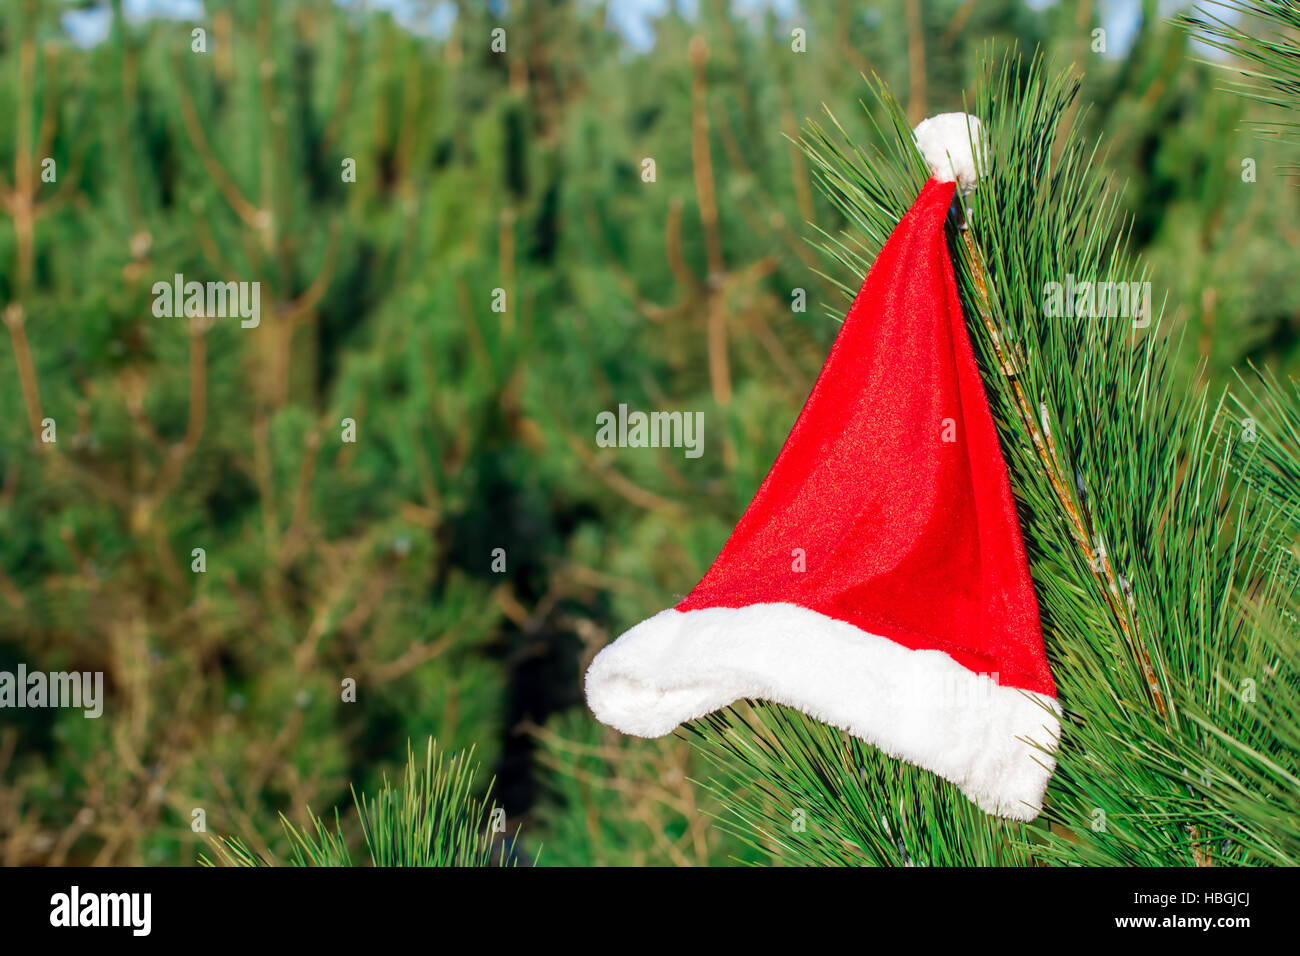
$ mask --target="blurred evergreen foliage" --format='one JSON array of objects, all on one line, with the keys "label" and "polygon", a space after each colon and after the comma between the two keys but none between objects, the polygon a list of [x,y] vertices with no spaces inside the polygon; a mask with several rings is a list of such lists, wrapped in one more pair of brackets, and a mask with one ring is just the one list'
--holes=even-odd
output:
[{"label": "blurred evergreen foliage", "polygon": [[[708,772],[683,740],[630,741],[596,724],[581,705],[581,671],[603,643],[698,581],[775,456],[819,368],[852,291],[815,245],[848,223],[814,185],[794,138],[827,105],[863,147],[878,137],[857,105],[872,71],[897,91],[911,121],[976,101],[982,56],[1016,45],[1083,72],[1081,122],[1132,223],[1107,239],[1150,263],[1156,300],[1184,334],[1170,338],[1179,375],[1220,384],[1246,359],[1285,375],[1300,370],[1297,190],[1280,188],[1282,154],[1243,128],[1257,106],[1228,95],[1149,0],[1132,50],[1118,59],[1095,52],[1096,4],[1066,1],[1038,11],[1017,0],[806,3],[794,20],[737,18],[722,0],[701,0],[697,17],[662,16],[653,50],[629,51],[596,3],[458,3],[455,25],[443,40],[406,29],[385,12],[323,0],[209,0],[203,21],[127,20],[115,0],[109,37],[85,50],[69,42],[58,1],[14,0],[0,10],[0,527],[0,668],[104,670],[109,700],[99,721],[68,710],[5,711],[0,727],[0,863],[193,863],[207,838],[191,826],[200,807],[209,833],[238,834],[251,855],[273,859],[293,852],[278,813],[299,825],[399,771],[407,739],[435,735],[451,751],[470,747],[497,772],[496,796],[546,863],[719,863],[751,857],[746,842],[700,824],[719,798],[690,781]],[[618,407],[705,412],[704,454],[595,447],[595,415]],[[231,317],[155,318],[152,287],[180,272],[188,279],[260,282],[261,322],[248,330]],[[806,30],[807,53],[792,50],[792,28]],[[340,700],[343,680],[356,680],[356,702]]]}]

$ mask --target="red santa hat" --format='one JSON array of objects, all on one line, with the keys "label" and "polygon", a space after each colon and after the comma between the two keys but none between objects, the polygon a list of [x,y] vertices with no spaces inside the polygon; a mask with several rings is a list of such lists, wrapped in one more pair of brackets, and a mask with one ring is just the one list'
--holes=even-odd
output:
[{"label": "red santa hat", "polygon": [[974,189],[983,160],[983,131],[975,117],[954,113],[929,118],[915,129],[916,142],[933,175],[881,250],[855,299],[810,395],[775,463],[713,565],[683,601],[633,627],[597,655],[586,674],[587,700],[596,718],[626,733],[652,738],[740,699],[765,699],[793,707],[951,781],[985,811],[1025,821],[1037,816],[1054,766],[1060,714],[1007,472],[965,325],[944,227],[956,188]]}]

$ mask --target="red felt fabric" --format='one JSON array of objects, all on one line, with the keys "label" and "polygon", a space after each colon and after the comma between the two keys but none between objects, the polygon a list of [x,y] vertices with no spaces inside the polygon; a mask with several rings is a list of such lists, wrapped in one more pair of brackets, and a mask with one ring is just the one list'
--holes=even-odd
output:
[{"label": "red felt fabric", "polygon": [[[811,393],[775,463],[710,570],[676,609],[683,611],[771,602],[794,603],[914,649],[938,649],[972,671],[996,675],[999,684],[1056,696],[1044,650],[1037,605],[1003,458],[966,328],[945,237],[945,220],[955,186],[931,179],[883,247],[855,299]],[[795,548],[805,551],[805,571],[796,570]]]}]

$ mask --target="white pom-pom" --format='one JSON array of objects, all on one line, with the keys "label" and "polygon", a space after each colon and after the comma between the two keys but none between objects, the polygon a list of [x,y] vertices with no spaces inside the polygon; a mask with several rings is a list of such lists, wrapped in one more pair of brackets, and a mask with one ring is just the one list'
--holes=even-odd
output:
[{"label": "white pom-pom", "polygon": [[933,177],[944,182],[956,181],[963,194],[968,194],[977,186],[979,178],[976,160],[972,150],[972,143],[979,154],[980,165],[987,166],[988,160],[987,143],[982,125],[979,119],[971,114],[953,112],[935,115],[921,122],[913,131],[916,143]]}]

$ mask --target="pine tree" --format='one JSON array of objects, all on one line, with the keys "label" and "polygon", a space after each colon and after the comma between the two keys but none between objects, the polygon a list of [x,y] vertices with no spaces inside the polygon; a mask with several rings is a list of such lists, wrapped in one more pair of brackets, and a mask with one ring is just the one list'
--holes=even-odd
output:
[{"label": "pine tree", "polygon": [[[1282,547],[1283,514],[1231,468],[1241,434],[1223,424],[1222,405],[1202,388],[1179,389],[1171,374],[1171,343],[1156,320],[1145,330],[1126,318],[1045,318],[1041,297],[1046,283],[1072,273],[1078,281],[1141,279],[1142,269],[1106,240],[1117,205],[1092,162],[1095,149],[1065,123],[1078,81],[1046,74],[1042,62],[1008,57],[995,65],[971,105],[989,127],[993,167],[971,198],[956,268],[1021,513],[1049,651],[1066,715],[1058,767],[1043,816],[1033,825],[1007,823],[978,812],[951,785],[798,714],[765,702],[708,718],[694,726],[700,745],[721,769],[713,787],[729,802],[724,824],[780,861],[825,864],[1294,864],[1300,856],[1295,798],[1300,761],[1294,728],[1298,701],[1295,557]],[[876,112],[887,147],[867,154],[836,131],[813,127],[804,141],[822,186],[858,228],[826,246],[851,276],[863,274],[875,249],[867,238],[886,235],[924,179],[901,105],[881,89]]]},{"label": "pine tree", "polygon": [[[1054,179],[1014,193],[1005,173],[976,199],[975,237],[1004,337],[1029,350],[1024,402],[1048,404],[1062,482],[1115,553],[1114,581],[1090,578],[1010,384],[989,380],[1038,550],[1036,569],[1087,702],[1081,669],[1114,644],[1116,683],[1135,709],[1149,683],[1107,594],[1131,581],[1136,627],[1167,697],[1191,665],[1175,652],[1245,634],[1220,664],[1220,688],[1255,679],[1256,700],[1234,717],[1219,698],[1170,700],[1205,724],[1197,750],[1179,733],[1155,737],[1193,772],[1214,745],[1256,768],[1185,799],[1252,817],[1295,771],[1281,744],[1293,705],[1293,566],[1252,537],[1257,524],[1295,538],[1297,420],[1285,377],[1296,365],[1295,191],[1265,187],[1284,146],[1236,132],[1266,105],[1213,94],[1214,70],[1194,63],[1150,0],[1134,51],[1114,62],[1091,52],[1092,3],[1033,9],[1018,0],[804,4],[786,21],[770,10],[748,21],[718,0],[660,18],[653,50],[630,52],[608,28],[601,4],[460,4],[450,33],[432,38],[373,8],[324,0],[205,2],[200,20],[128,19],[116,0],[104,42],[80,48],[61,27],[68,4],[20,0],[0,9],[0,664],[105,671],[109,719],[27,710],[0,729],[0,862],[190,863],[208,845],[193,812],[267,861],[332,850],[320,820],[401,768],[404,742],[430,734],[496,768],[496,796],[548,862],[698,863],[760,860],[776,843],[713,831],[700,817],[757,802],[775,781],[730,758],[716,792],[695,785],[708,767],[686,741],[630,741],[598,727],[582,709],[580,673],[602,643],[697,579],[766,470],[824,357],[845,299],[915,186],[901,128],[855,108],[864,74],[883,77],[910,119],[991,96],[981,57],[1019,42],[1087,67],[1078,96],[1016,93],[1024,118],[1003,123],[1000,163],[1047,147],[1049,118],[1062,115],[1079,132],[1052,145]],[[916,775],[777,708],[760,707],[817,778],[849,759],[891,797],[854,787],[818,812],[884,860],[1027,859],[1026,840],[1012,838]],[[1144,255],[1167,301],[1160,338],[1126,359],[1119,330],[1047,329],[1026,313],[1029,284],[1068,266],[1140,274],[1114,246]],[[592,416],[620,404],[706,413],[705,456],[596,448]],[[152,283],[174,276],[261,283],[261,325],[153,316]],[[790,140],[824,103],[844,126],[839,142],[890,158],[838,179],[830,136],[806,153]],[[1094,418],[1075,386],[1133,379],[1159,400]],[[904,786],[918,801],[951,809],[927,844],[891,815]],[[1222,540],[1179,557],[1145,509],[1162,493],[1187,534]],[[1050,193],[1095,202],[1068,174],[1129,182],[1071,219]],[[1214,476],[1246,511],[1225,526],[1187,488],[1213,486]],[[1171,401],[1203,361],[1210,386],[1203,419]],[[1063,768],[1058,806],[1078,817],[1085,774],[1079,756]],[[991,212],[1023,199],[1055,210],[997,227]],[[1144,772],[1119,803],[1119,816],[1165,778]],[[1215,595],[1224,611],[1204,624],[1183,620]],[[981,294],[961,264],[976,337]],[[361,834],[343,810],[344,843],[360,858]],[[1243,156],[1258,159],[1259,184],[1239,184]],[[807,238],[837,236],[829,265]],[[1045,228],[1074,238],[1059,250],[1044,249]],[[357,680],[356,702],[339,700],[342,679]],[[1246,380],[1216,400],[1234,365]],[[1100,133],[1110,153],[1079,147]]]},{"label": "pine tree", "polygon": [[[0,248],[7,347],[2,354],[0,627],[20,640],[4,661],[105,672],[109,702],[99,722],[64,712],[24,712],[6,749],[6,862],[191,862],[205,832],[238,832],[260,854],[285,846],[273,809],[329,804],[384,772],[367,751],[397,752],[407,731],[435,726],[448,746],[497,757],[505,678],[482,650],[505,618],[493,600],[489,550],[448,558],[448,526],[493,503],[475,484],[482,472],[454,467],[500,441],[500,378],[464,361],[472,315],[457,323],[417,321],[425,315],[457,315],[472,249],[499,229],[495,210],[468,217],[464,197],[507,165],[491,135],[501,126],[497,110],[481,117],[476,145],[462,128],[457,90],[419,40],[382,15],[357,20],[333,4],[230,4],[199,23],[114,18],[107,40],[81,53],[60,42],[56,4],[5,5],[3,101],[19,104],[6,138],[17,175]],[[152,285],[180,273],[189,279],[260,283],[261,322],[245,329],[238,316],[157,317]],[[449,221],[459,223],[435,285],[418,265]],[[479,280],[476,310],[482,322],[494,282]],[[56,160],[57,182],[37,178],[44,156]],[[405,125],[426,112],[439,121]]]}]

